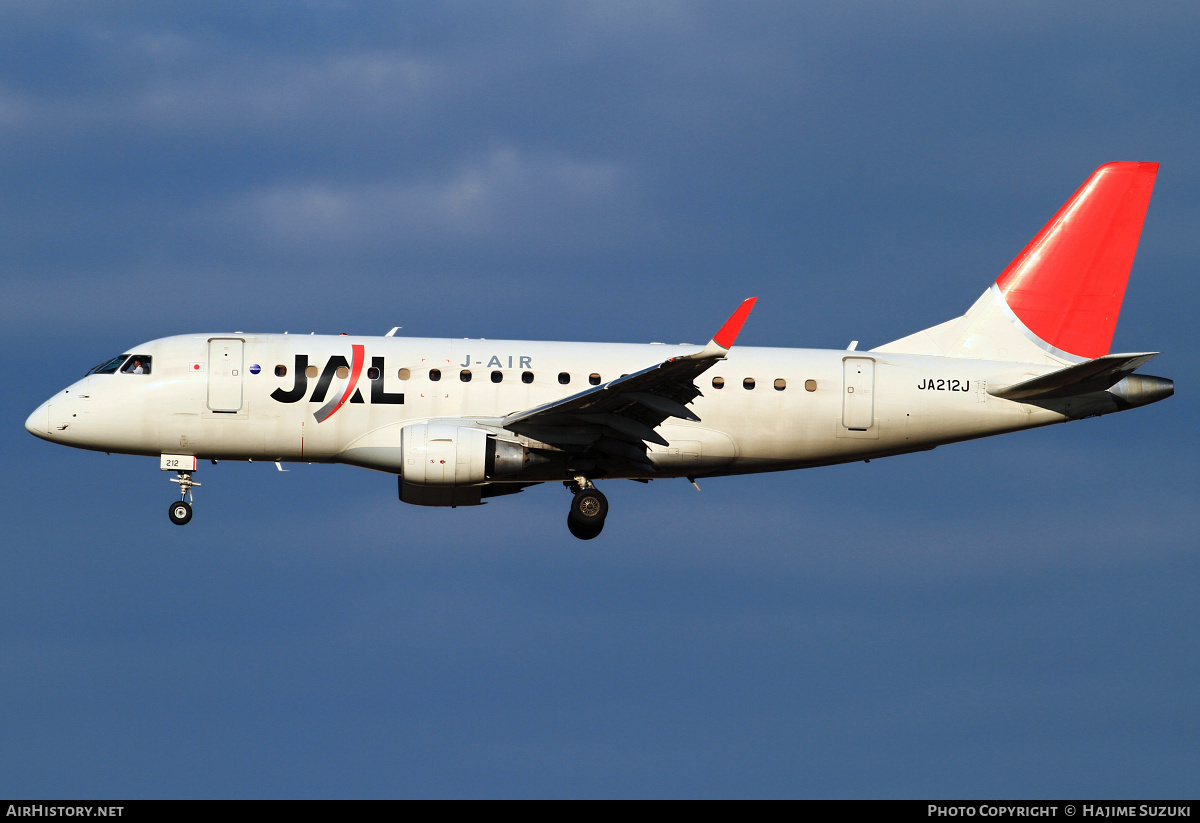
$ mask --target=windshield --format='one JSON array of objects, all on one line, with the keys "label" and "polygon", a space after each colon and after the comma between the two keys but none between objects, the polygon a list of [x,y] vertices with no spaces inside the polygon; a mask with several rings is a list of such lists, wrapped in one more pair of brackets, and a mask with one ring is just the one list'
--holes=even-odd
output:
[{"label": "windshield", "polygon": [[90,369],[85,376],[96,374],[110,374],[115,373],[122,363],[128,358],[129,354],[122,354]]},{"label": "windshield", "polygon": [[151,359],[148,355],[132,354],[125,366],[120,370],[124,374],[150,374],[151,364]]}]

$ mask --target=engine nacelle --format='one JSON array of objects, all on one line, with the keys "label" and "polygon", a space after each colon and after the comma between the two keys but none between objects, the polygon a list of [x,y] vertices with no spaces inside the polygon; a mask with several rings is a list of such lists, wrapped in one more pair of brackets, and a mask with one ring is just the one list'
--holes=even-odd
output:
[{"label": "engine nacelle", "polygon": [[357,440],[337,456],[339,462],[400,475],[400,500],[418,505],[450,506],[478,505],[483,497],[503,493],[505,487],[488,484],[498,479],[517,480],[516,475],[549,462],[545,455],[531,451],[519,442],[499,439],[496,434],[472,425],[469,420],[441,419],[401,426],[397,424],[376,429]]},{"label": "engine nacelle", "polygon": [[486,481],[488,442],[488,432],[483,429],[446,422],[431,421],[402,427],[401,442],[403,459],[402,476],[405,483],[423,486],[447,486],[476,484]]},{"label": "engine nacelle", "polygon": [[400,500],[411,504],[433,506],[453,506],[480,505],[485,491],[484,483],[495,478],[520,472],[531,462],[531,454],[521,443],[497,439],[485,430],[452,422],[430,421],[403,427],[401,434],[402,467],[400,481]]}]

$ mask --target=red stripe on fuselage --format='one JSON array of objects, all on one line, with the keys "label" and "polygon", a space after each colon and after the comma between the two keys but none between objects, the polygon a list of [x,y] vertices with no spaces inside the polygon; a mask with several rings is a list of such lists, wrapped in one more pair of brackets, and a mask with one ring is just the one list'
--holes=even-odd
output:
[{"label": "red stripe on fuselage", "polygon": [[318,422],[323,422],[327,420],[343,406],[351,396],[360,377],[364,360],[365,346],[360,344],[352,344],[352,371],[346,387],[340,399],[330,412]]}]

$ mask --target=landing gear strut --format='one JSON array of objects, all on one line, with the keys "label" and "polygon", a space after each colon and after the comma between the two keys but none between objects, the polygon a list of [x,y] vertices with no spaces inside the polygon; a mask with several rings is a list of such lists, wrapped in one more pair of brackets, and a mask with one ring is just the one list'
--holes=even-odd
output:
[{"label": "landing gear strut", "polygon": [[572,535],[583,540],[593,539],[601,533],[608,510],[607,498],[583,476],[577,476],[574,481],[564,484],[574,493],[567,521],[568,528]]},{"label": "landing gear strut", "polygon": [[169,478],[170,482],[179,483],[182,500],[171,504],[169,511],[169,516],[172,522],[181,526],[187,524],[192,517],[192,509],[191,502],[195,502],[191,489],[203,484],[192,480],[191,472],[185,471],[177,471],[178,478]]}]

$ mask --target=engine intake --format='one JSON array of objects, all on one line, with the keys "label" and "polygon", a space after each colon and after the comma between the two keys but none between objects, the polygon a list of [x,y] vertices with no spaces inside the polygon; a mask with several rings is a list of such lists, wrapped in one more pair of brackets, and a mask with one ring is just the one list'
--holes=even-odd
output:
[{"label": "engine intake", "polygon": [[471,485],[485,481],[487,472],[488,432],[482,429],[450,423],[431,421],[431,422],[404,426],[401,435],[403,462],[401,473],[406,484],[434,486]]}]

